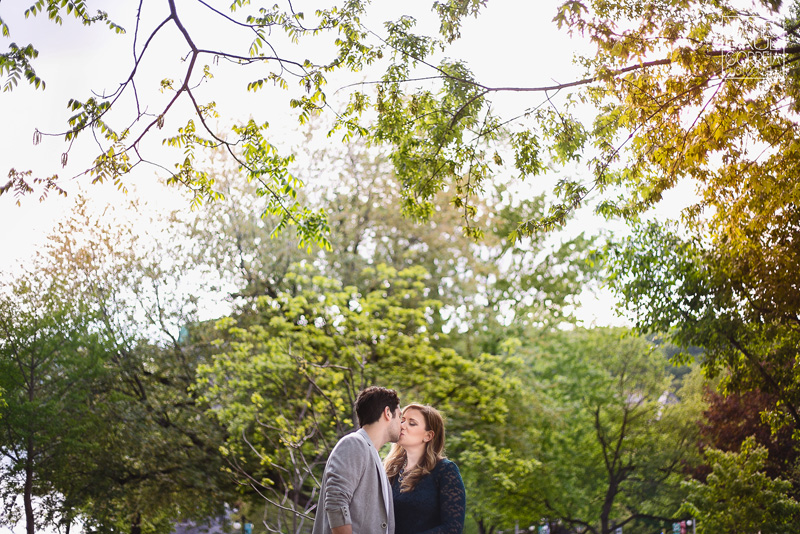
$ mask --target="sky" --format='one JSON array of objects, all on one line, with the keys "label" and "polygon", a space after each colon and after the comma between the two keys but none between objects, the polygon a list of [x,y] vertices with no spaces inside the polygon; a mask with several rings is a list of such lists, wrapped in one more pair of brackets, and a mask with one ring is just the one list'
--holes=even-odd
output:
[{"label": "sky", "polygon": [[[27,2],[5,0],[0,6],[0,15],[11,28],[10,39],[0,39],[4,49],[7,42],[34,43],[41,54],[35,63],[38,74],[46,80],[46,90],[37,90],[23,82],[11,92],[0,93],[0,115],[5,126],[0,131],[0,172],[31,170],[38,175],[70,177],[86,169],[93,156],[94,143],[87,134],[70,148],[67,167],[61,168],[61,158],[67,147],[61,137],[46,135],[64,132],[70,112],[65,105],[69,97],[84,99],[92,93],[111,93],[126,75],[131,65],[133,28],[129,21],[137,2],[100,1],[98,5],[129,29],[127,36],[113,35],[103,26],[84,27],[69,17],[58,27],[41,16],[23,20],[21,13]],[[551,24],[556,2],[526,2],[526,7],[510,0],[495,0],[478,19],[467,19],[464,30],[465,38],[450,52],[457,57],[468,57],[476,76],[498,85],[532,85],[572,79],[580,73],[570,62],[576,44]],[[270,90],[255,94],[242,89],[257,73],[251,68],[226,69],[224,65],[211,65],[216,77],[198,90],[198,98],[215,99],[222,117],[269,116],[271,129],[280,141],[297,133],[296,122],[289,114],[285,93]],[[39,245],[55,221],[71,207],[71,198],[64,200],[52,194],[43,204],[31,196],[20,199],[22,206],[17,208],[13,195],[0,196],[0,224],[6,230],[0,270],[26,257]],[[152,112],[171,95],[158,93],[158,82],[165,77],[177,78],[182,69],[181,56],[186,49],[172,29],[155,40],[137,74],[140,101],[148,103]],[[230,26],[219,28],[220,23],[198,15],[194,0],[178,0],[177,7],[185,16],[186,25],[201,47],[236,46],[246,47],[248,41]],[[428,3],[415,0],[408,2],[376,2],[375,16],[366,23],[377,33],[382,33],[382,21],[410,13],[418,14],[420,28],[435,33],[435,21],[429,16]],[[166,172],[151,166],[138,169],[125,182],[134,185],[142,196],[182,202],[181,195],[161,192],[152,176]],[[63,186],[72,196],[80,190],[115,201],[114,187],[93,187],[84,176]],[[283,42],[279,52],[290,57],[330,57],[322,51],[326,41],[298,49]],[[164,133],[183,123],[188,114],[185,106],[168,115]],[[157,2],[144,2],[145,19],[151,23],[166,15]],[[527,106],[512,95],[495,101],[497,108],[519,109]],[[367,78],[369,73],[338,80],[333,76],[330,89]],[[150,153],[161,152],[159,135],[151,135],[147,147]],[[32,143],[36,129],[45,134],[39,145]],[[121,102],[127,114],[132,110],[130,98]],[[345,97],[347,89],[332,93],[334,99]],[[531,50],[531,33],[538,35],[536,46]]]},{"label": "sky", "polygon": [[[93,140],[86,134],[70,148],[66,167],[62,168],[61,159],[67,148],[62,136],[46,134],[63,132],[71,112],[65,105],[70,97],[86,100],[91,93],[110,94],[128,74],[132,61],[133,17],[137,3],[102,0],[94,4],[128,29],[126,36],[115,35],[102,25],[84,27],[69,17],[58,27],[44,17],[22,18],[24,2],[0,3],[0,15],[11,28],[10,41],[22,44],[33,41],[41,54],[34,65],[47,85],[43,92],[23,83],[10,92],[0,93],[0,115],[6,127],[0,129],[0,172],[33,170],[36,175],[72,177],[87,168],[95,154]],[[566,35],[551,22],[558,3],[552,0],[519,3],[512,0],[493,0],[478,18],[466,18],[462,31],[463,38],[447,53],[453,57],[466,58],[476,77],[497,86],[542,86],[581,78],[582,71],[572,60],[575,53],[589,51],[587,44]],[[122,195],[113,184],[91,184],[89,176],[60,182],[70,195],[66,199],[53,193],[42,203],[34,195],[18,199],[10,195],[0,196],[0,227],[4,228],[0,270],[13,270],[39,248],[58,220],[68,213],[77,194],[91,195],[98,203],[121,204],[131,195],[145,199],[141,208],[160,211],[185,205],[186,197],[173,189],[164,189],[154,176],[165,176],[164,170],[151,166],[141,166],[125,179],[128,194]],[[246,83],[259,75],[252,67],[227,68],[224,64],[210,63],[214,77],[197,89],[198,99],[215,100],[222,118],[268,117],[275,144],[301,143],[299,128],[287,105],[288,94],[273,88],[256,93],[244,91]],[[187,49],[175,30],[162,31],[150,47],[136,74],[139,102],[153,112],[172,95],[158,91],[162,78],[177,78],[186,70],[182,58]],[[238,47],[245,51],[250,39],[231,24],[220,24],[219,17],[209,18],[194,0],[177,0],[177,6],[187,28],[202,48]],[[419,32],[435,34],[439,25],[425,1],[390,2],[377,0],[365,22],[369,30],[384,36],[383,21],[414,14]],[[292,58],[330,58],[330,42],[324,39],[297,46],[276,37],[278,54]],[[607,293],[598,298],[587,293],[583,312],[586,322],[615,323]],[[330,76],[329,93],[332,102],[343,102],[352,83],[376,78],[378,74],[366,71],[357,75]],[[517,114],[531,105],[530,96],[508,93],[493,99],[494,109],[501,115]],[[167,15],[161,2],[143,2],[143,28],[162,20]],[[168,114],[163,132],[172,132],[191,115],[185,103]],[[569,230],[573,233],[601,224],[588,213]],[[157,130],[144,145],[149,154],[163,154]],[[119,109],[131,117],[133,98],[121,99]],[[40,143],[33,144],[35,130],[45,133]],[[228,1],[211,3],[223,10]]]}]

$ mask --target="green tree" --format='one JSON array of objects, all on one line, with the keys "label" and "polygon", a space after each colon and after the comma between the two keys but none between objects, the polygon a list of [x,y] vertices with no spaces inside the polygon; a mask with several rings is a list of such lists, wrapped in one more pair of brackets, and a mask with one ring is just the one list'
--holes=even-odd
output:
[{"label": "green tree", "polygon": [[[221,471],[222,461],[217,448],[224,440],[224,431],[204,414],[206,408],[191,391],[197,365],[209,354],[199,338],[195,344],[180,331],[197,320],[197,306],[203,302],[181,280],[195,276],[182,260],[182,243],[132,231],[132,223],[115,220],[112,207],[100,213],[87,201],[79,199],[72,214],[62,221],[36,259],[36,274],[28,276],[40,285],[21,293],[19,301],[46,314],[58,302],[64,308],[46,322],[31,312],[13,314],[9,303],[5,329],[21,340],[45,346],[39,358],[61,358],[77,369],[71,379],[76,382],[69,395],[62,394],[61,417],[46,419],[46,433],[37,446],[54,451],[63,437],[75,440],[81,446],[67,449],[36,473],[44,489],[38,495],[52,500],[66,527],[77,517],[88,527],[141,533],[170,531],[176,519],[207,517],[221,510],[226,501],[236,498],[229,477]],[[67,336],[76,320],[91,337],[37,342],[35,334]],[[32,295],[46,295],[50,301],[35,307]],[[24,350],[25,344],[19,340],[6,345],[7,350]],[[98,348],[87,355],[85,346],[93,338]],[[44,365],[30,365],[38,373],[46,372]],[[40,412],[44,419],[49,412],[44,407]],[[27,279],[16,282],[21,289]],[[35,329],[35,319],[43,324]],[[82,362],[86,369],[75,367]]]},{"label": "green tree", "polygon": [[[89,470],[93,477],[102,473],[104,482],[85,486],[90,498],[85,508],[88,518],[106,528],[130,529],[131,533],[170,532],[177,519],[204,519],[221,511],[235,496],[232,480],[222,470],[223,461],[217,449],[226,437],[222,428],[203,415],[207,407],[191,390],[196,378],[196,368],[210,354],[202,338],[186,337],[187,328],[198,322],[203,290],[207,288],[202,267],[197,268],[183,255],[186,244],[172,236],[158,235],[158,224],[149,236],[133,229],[132,223],[109,222],[88,211],[77,210],[75,215],[64,223],[64,230],[54,242],[55,258],[83,258],[68,265],[55,264],[56,270],[71,268],[74,296],[90,303],[102,314],[97,327],[110,346],[113,380],[102,385],[105,402],[100,409],[107,420],[116,422],[111,432],[98,438],[108,453]],[[187,279],[200,280],[189,286],[182,282]]]},{"label": "green tree", "polygon": [[315,274],[308,265],[296,267],[286,276],[292,288],[275,297],[261,296],[249,303],[239,316],[219,320],[219,352],[203,370],[199,385],[216,416],[227,426],[230,437],[225,449],[231,470],[242,482],[265,499],[264,520],[270,528],[287,528],[294,532],[302,532],[314,504],[319,475],[331,448],[339,437],[354,427],[352,408],[356,393],[367,385],[378,383],[399,389],[404,402],[418,401],[435,403],[451,419],[448,429],[454,435],[489,422],[501,426],[508,412],[507,397],[519,385],[496,356],[484,355],[475,360],[467,360],[449,349],[436,348],[432,341],[440,334],[430,329],[438,303],[425,294],[425,271],[418,267],[399,271],[382,265],[365,274],[373,280],[373,287],[367,292]]},{"label": "green tree", "polygon": [[458,437],[461,450],[459,455],[460,467],[467,494],[467,512],[474,521],[480,534],[492,534],[500,528],[517,524],[526,526],[536,524],[546,511],[542,503],[530,497],[540,483],[541,463],[536,457],[533,435],[530,427],[513,426],[519,439],[511,443],[500,441],[490,431],[479,433],[469,430]]},{"label": "green tree", "polygon": [[0,487],[5,507],[6,526],[13,526],[20,517],[17,501],[21,497],[26,533],[32,534],[38,529],[65,521],[69,524],[72,511],[58,495],[58,491],[74,472],[68,464],[68,458],[97,455],[98,449],[85,436],[104,432],[108,425],[92,409],[93,392],[105,375],[107,359],[102,340],[93,330],[93,313],[79,302],[64,301],[59,281],[41,277],[36,272],[28,272],[7,285],[0,295],[0,385],[6,395],[0,407],[0,453],[2,474]]},{"label": "green tree", "polygon": [[742,443],[740,452],[726,452],[715,449],[706,450],[707,461],[713,468],[705,483],[694,480],[685,483],[686,500],[680,511],[697,519],[697,530],[700,534],[720,532],[761,532],[765,534],[787,534],[794,531],[800,518],[800,504],[788,495],[791,485],[787,480],[769,478],[763,471],[767,456],[767,449],[756,445],[754,438],[749,438]]},{"label": "green tree", "polygon": [[[800,391],[797,379],[799,369],[797,359],[798,331],[791,307],[795,288],[785,287],[780,298],[772,298],[765,288],[783,284],[786,277],[794,276],[794,271],[775,268],[768,273],[761,270],[737,270],[740,260],[725,251],[707,247],[696,238],[682,240],[671,228],[650,224],[639,227],[634,234],[609,250],[613,267],[611,283],[635,318],[640,331],[667,332],[681,347],[698,346],[705,349],[702,364],[712,376],[722,373],[721,391],[764,391],[776,400],[769,412],[774,429],[787,425],[796,432],[800,424]],[[792,257],[776,249],[776,258],[790,263]]]},{"label": "green tree", "polygon": [[668,521],[680,506],[679,488],[685,463],[692,463],[698,436],[696,422],[702,414],[701,390],[693,380],[678,392],[667,369],[667,360],[659,350],[641,338],[619,329],[593,329],[565,332],[543,339],[535,348],[532,364],[543,405],[537,459],[541,464],[530,497],[541,503],[547,517],[579,532],[607,534],[620,526],[631,532],[644,532],[653,525]]}]

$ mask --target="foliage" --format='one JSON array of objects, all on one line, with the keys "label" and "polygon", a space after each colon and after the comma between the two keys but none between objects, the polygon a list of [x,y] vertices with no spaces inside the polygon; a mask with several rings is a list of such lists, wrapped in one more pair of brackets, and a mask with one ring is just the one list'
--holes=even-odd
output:
[{"label": "foliage", "polygon": [[[238,16],[241,27],[253,32],[249,50],[213,51],[198,48],[183,22],[182,13],[172,0],[168,5],[169,14],[166,19],[147,30],[142,8],[136,11],[131,38],[133,43],[145,43],[135,50],[130,75],[112,94],[95,94],[87,98],[70,98],[67,105],[74,112],[63,135],[69,146],[62,156],[62,164],[66,165],[72,144],[79,138],[94,137],[101,142],[100,152],[82,175],[92,176],[92,183],[112,182],[121,189],[127,189],[126,177],[139,163],[152,164],[139,151],[141,142],[150,131],[164,127],[165,117],[176,104],[185,100],[194,114],[174,134],[163,138],[164,145],[173,148],[179,159],[170,166],[155,164],[158,169],[167,170],[169,183],[186,185],[193,193],[193,206],[221,198],[202,163],[197,161],[196,153],[203,148],[222,147],[236,159],[247,180],[258,184],[258,192],[266,201],[266,213],[278,216],[280,228],[292,224],[296,226],[298,238],[305,247],[316,243],[327,249],[327,224],[323,213],[314,212],[294,200],[302,184],[286,170],[293,157],[281,156],[264,135],[269,125],[251,120],[233,126],[227,139],[220,138],[209,127],[209,122],[218,116],[215,102],[199,103],[196,94],[197,82],[214,78],[210,65],[200,66],[203,56],[221,57],[243,64],[274,65],[275,69],[263,78],[248,84],[247,90],[258,90],[267,80],[286,89],[287,79],[296,78],[306,94],[301,100],[292,100],[293,106],[304,108],[300,116],[308,118],[309,108],[323,102],[324,73],[345,65],[354,69],[362,61],[370,61],[368,47],[359,45],[358,15],[364,10],[360,2],[353,0],[340,7],[316,11],[318,27],[306,28],[303,15],[279,9],[247,9],[248,2],[237,1],[230,6],[231,14],[227,15],[207,6],[222,19],[229,21]],[[153,42],[171,27],[177,30],[189,52],[184,58],[186,70],[177,84],[167,77],[160,82],[160,90],[171,95],[155,114],[138,105],[137,72],[141,63],[150,59]],[[271,55],[270,33],[273,27],[281,27],[290,41],[324,32],[342,36],[335,46],[339,53],[331,63],[314,65],[309,61],[295,61]],[[102,11],[93,17],[88,15],[91,3],[86,0],[40,0],[25,12],[26,17],[46,12],[49,18],[60,25],[65,14],[74,16],[87,25],[101,20],[120,38],[127,38],[127,31]],[[37,76],[32,62],[39,54],[32,44],[22,48],[13,43],[0,57],[0,74],[7,77],[4,89],[13,89],[22,73],[35,87],[44,86],[44,81]],[[12,171],[0,192],[30,192],[34,187],[28,173]],[[136,103],[133,119],[124,126],[116,126],[111,111],[123,106],[127,98]],[[61,192],[56,175],[47,180],[35,176],[32,182]],[[0,19],[3,36],[10,36],[12,29]],[[37,130],[35,141],[41,140],[41,133]]]},{"label": "foliage", "polygon": [[[63,392],[42,388],[38,395],[57,395],[58,405],[50,409],[46,403],[26,420],[31,429],[17,432],[21,437],[30,434],[32,443],[58,457],[35,468],[36,479],[44,486],[35,488],[44,508],[36,516],[66,528],[78,518],[89,529],[130,530],[133,534],[170,531],[176,518],[202,518],[219,511],[230,491],[229,480],[222,472],[216,444],[224,439],[222,430],[202,415],[206,408],[188,391],[195,379],[195,368],[207,352],[180,336],[180,324],[191,319],[199,300],[182,292],[177,281],[189,273],[179,261],[181,248],[175,242],[159,251],[159,239],[148,240],[146,249],[128,223],[117,221],[109,207],[100,216],[86,200],[79,200],[72,215],[63,221],[34,260],[34,273],[13,282],[16,300],[6,297],[5,328],[9,341],[5,347],[11,356],[30,358],[30,371],[66,382]],[[32,408],[16,392],[9,405],[11,413]],[[39,417],[46,419],[45,430],[37,428]],[[39,452],[17,456],[36,460]],[[63,377],[46,367],[64,368]],[[18,425],[18,417],[3,420]],[[11,380],[17,375],[9,371],[6,375]],[[35,524],[28,518],[29,533]]]},{"label": "foliage", "polygon": [[690,514],[697,519],[697,530],[700,534],[719,532],[761,532],[765,534],[787,534],[794,531],[800,518],[800,504],[787,495],[792,484],[779,478],[775,479],[768,477],[763,471],[767,456],[767,449],[756,445],[754,438],[748,438],[742,444],[740,452],[726,452],[715,449],[706,450],[706,457],[713,470],[705,484],[695,480],[685,483],[686,501],[681,509],[683,513]]},{"label": "foliage", "polygon": [[[93,131],[102,142],[100,153],[86,171],[97,181],[113,180],[124,188],[124,178],[137,164],[153,162],[141,153],[143,139],[165,124],[167,115],[185,124],[163,140],[176,151],[169,180],[192,188],[196,202],[220,197],[213,180],[197,156],[198,149],[215,146],[234,156],[245,179],[257,184],[269,214],[277,215],[280,227],[297,223],[300,241],[326,246],[327,217],[295,200],[300,183],[288,170],[291,157],[282,157],[268,137],[266,116],[237,124],[226,134],[217,134],[208,123],[217,116],[217,103],[201,101],[198,82],[212,82],[218,58],[261,69],[246,85],[247,91],[266,91],[269,86],[281,88],[302,124],[330,105],[325,86],[334,75],[376,71],[369,90],[348,89],[349,103],[336,114],[346,140],[359,135],[389,146],[406,214],[425,221],[434,213],[435,197],[444,191],[462,218],[467,235],[481,237],[478,200],[510,162],[520,177],[542,175],[552,165],[587,163],[590,179],[563,178],[553,190],[560,198],[546,214],[532,213],[517,225],[514,238],[561,223],[595,191],[601,195],[598,212],[632,217],[660,200],[665,191],[690,178],[699,185],[701,202],[686,213],[698,221],[703,207],[713,207],[718,234],[758,244],[752,237],[772,223],[746,216],[753,207],[784,217],[792,217],[784,208],[797,199],[793,181],[796,156],[794,17],[782,18],[777,0],[761,0],[749,11],[737,10],[732,1],[565,1],[554,11],[554,22],[570,34],[582,36],[596,47],[596,53],[581,59],[587,73],[583,79],[540,87],[499,86],[472,74],[468,58],[453,57],[458,39],[466,38],[464,18],[482,15],[486,2],[433,3],[440,24],[438,36],[421,34],[411,13],[386,22],[381,34],[365,26],[368,4],[352,0],[302,12],[278,4],[270,7],[235,1],[228,12],[209,11],[222,27],[230,24],[248,36],[241,50],[231,38],[214,50],[197,46],[189,8],[170,2],[168,16],[158,24],[149,23],[140,10],[120,26],[104,13],[89,17],[89,1],[41,0],[27,14],[47,13],[58,24],[65,12],[86,23],[104,22],[122,38],[145,44],[135,52],[129,76],[112,95],[69,99],[74,115],[65,134],[68,143]],[[117,127],[109,112],[135,96],[135,86],[160,37],[172,27],[180,32],[184,71],[161,81],[158,87],[171,96],[153,106],[141,105]],[[34,72],[35,47],[13,47],[1,57],[10,88],[23,71],[34,85],[43,83]],[[508,94],[532,95],[532,99],[519,113],[497,116],[493,100]],[[301,61],[277,52],[282,46],[323,43],[317,57]],[[14,173],[4,192],[28,183],[24,173]],[[185,120],[177,115],[178,102],[185,102],[194,113]],[[5,36],[14,29],[2,23]],[[586,104],[597,112],[584,115]]]},{"label": "foliage", "polygon": [[288,528],[297,533],[309,518],[321,469],[337,438],[353,428],[352,406],[358,391],[369,384],[382,384],[399,389],[403,403],[418,401],[433,403],[452,418],[448,430],[455,433],[484,424],[502,425],[508,412],[507,395],[519,385],[498,358],[486,354],[472,362],[447,349],[436,349],[432,342],[439,334],[429,329],[438,304],[426,294],[424,270],[418,267],[400,271],[381,265],[364,274],[374,282],[365,292],[315,274],[312,267],[299,265],[286,275],[291,288],[275,297],[261,296],[249,303],[239,316],[219,319],[218,353],[210,364],[202,367],[201,390],[218,418],[228,429],[230,437],[223,450],[233,473],[275,508],[277,516],[264,519],[271,528]]},{"label": "foliage", "polygon": [[57,496],[57,489],[73,476],[78,466],[68,464],[71,457],[93,456],[97,450],[85,437],[103,432],[108,425],[92,410],[93,391],[105,373],[105,356],[102,341],[92,329],[92,313],[79,302],[63,301],[60,285],[57,280],[42,279],[30,271],[8,285],[0,295],[0,387],[5,393],[0,409],[0,443],[2,482],[0,486],[7,526],[13,525],[20,517],[18,506],[22,504],[27,532],[32,534],[35,528],[53,524],[72,513]]},{"label": "foliage", "polygon": [[543,468],[533,453],[530,438],[531,429],[527,427],[517,427],[519,441],[512,446],[494,444],[490,434],[483,437],[472,431],[465,432],[460,438],[463,451],[459,456],[462,474],[467,492],[467,509],[469,514],[475,521],[481,534],[489,533],[499,526],[514,523],[525,525],[535,524],[544,514],[544,506],[530,498],[530,494],[540,483],[539,474]]},{"label": "foliage", "polygon": [[684,464],[692,464],[697,435],[695,422],[701,415],[700,390],[694,381],[688,381],[679,392],[672,382],[664,355],[643,339],[623,330],[593,329],[552,334],[542,339],[533,353],[532,366],[543,400],[537,460],[542,464],[532,498],[541,502],[546,517],[559,521],[577,532],[608,533],[621,525],[626,531],[638,532],[667,521],[677,509],[679,501],[678,485],[682,479]]},{"label": "foliage", "polygon": [[722,377],[723,391],[742,391],[759,390],[775,397],[775,402],[770,414],[770,422],[775,429],[787,424],[796,431],[800,422],[800,391],[798,387],[798,333],[792,303],[794,289],[785,288],[783,300],[770,298],[762,291],[795,272],[773,269],[769,274],[751,270],[736,270],[739,259],[722,250],[705,248],[695,239],[682,240],[667,228],[654,224],[640,226],[632,236],[609,248],[610,262],[613,266],[612,286],[635,315],[638,328],[645,331],[666,332],[681,346],[698,346],[705,349],[702,365],[713,375],[728,370]]},{"label": "foliage", "polygon": [[764,473],[771,478],[782,478],[793,483],[792,495],[797,499],[797,493],[800,488],[800,453],[796,441],[792,439],[791,428],[784,427],[773,432],[769,424],[761,415],[774,407],[776,399],[772,396],[759,391],[733,392],[723,395],[710,389],[706,393],[708,406],[704,414],[701,430],[703,444],[707,447],[729,452],[739,451],[747,437],[752,437],[757,445],[766,449],[768,453],[763,466]]},{"label": "foliage", "polygon": [[[468,58],[436,62],[436,48],[447,46],[434,38],[413,35],[413,18],[388,26],[392,62],[386,69],[372,101],[366,93],[353,94],[355,113],[371,102],[379,117],[371,131],[376,139],[393,144],[396,169],[407,199],[406,211],[424,218],[437,191],[446,189],[467,222],[474,213],[471,201],[490,179],[502,172],[502,150],[494,150],[500,129],[507,130],[516,171],[523,176],[545,173],[547,163],[560,165],[585,160],[591,178],[565,178],[554,188],[560,199],[544,217],[535,214],[519,226],[516,236],[559,224],[592,193],[599,193],[598,213],[632,218],[660,201],[666,191],[689,179],[698,187],[700,202],[685,213],[698,225],[705,223],[705,212],[717,237],[748,242],[758,249],[757,236],[772,228],[771,217],[750,218],[751,209],[787,219],[798,194],[794,185],[796,106],[794,19],[782,20],[778,2],[757,2],[752,11],[737,10],[731,2],[619,1],[569,2],[562,2],[553,21],[573,35],[585,38],[596,47],[595,53],[581,59],[587,74],[582,80],[544,87],[499,87],[477,78],[469,71]],[[545,94],[512,119],[494,115],[491,99],[507,93]],[[439,84],[418,89],[406,82],[421,64]],[[447,42],[460,35],[451,31],[454,17],[464,17],[467,11],[447,10],[448,18],[442,26]],[[568,96],[552,98],[559,90]],[[469,12],[478,15],[479,5]]]},{"label": "foliage", "polygon": [[[306,133],[309,144],[297,148],[298,158],[295,172],[309,182],[315,176],[336,176],[329,183],[308,187],[306,203],[325,212],[330,222],[332,251],[318,251],[309,256],[294,246],[293,238],[274,232],[277,220],[258,216],[264,208],[252,185],[239,183],[232,160],[222,157],[214,160],[212,176],[227,199],[208,206],[200,216],[182,216],[190,226],[188,233],[197,264],[207,264],[221,274],[236,297],[273,296],[286,287],[284,277],[291,263],[312,260],[324,275],[366,291],[374,281],[364,275],[366,268],[383,263],[399,270],[421,265],[429,274],[424,280],[427,290],[441,302],[442,313],[435,315],[435,329],[449,332],[449,345],[466,355],[477,357],[482,352],[500,353],[503,340],[531,326],[555,326],[575,321],[570,312],[576,305],[578,294],[595,280],[597,268],[588,261],[594,239],[583,234],[558,241],[542,234],[513,243],[507,238],[527,213],[544,210],[543,197],[514,202],[506,186],[489,193],[481,200],[478,218],[487,231],[479,244],[463,235],[460,216],[448,209],[438,209],[428,222],[420,225],[400,215],[401,193],[385,152],[366,145],[363,140],[350,142],[342,151],[337,145],[309,148],[310,140],[321,131],[319,123],[312,123]],[[443,194],[435,198],[437,206],[445,207],[449,198]]]}]

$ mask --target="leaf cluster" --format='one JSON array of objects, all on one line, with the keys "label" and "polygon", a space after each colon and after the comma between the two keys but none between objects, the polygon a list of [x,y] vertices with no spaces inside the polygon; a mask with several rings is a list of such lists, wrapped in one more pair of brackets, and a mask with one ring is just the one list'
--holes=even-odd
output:
[{"label": "leaf cluster", "polygon": [[756,445],[754,438],[748,438],[742,445],[740,452],[725,452],[711,448],[705,453],[713,471],[705,483],[691,481],[684,484],[687,492],[686,502],[682,508],[683,513],[690,514],[697,519],[697,530],[701,533],[742,530],[778,534],[791,532],[800,517],[800,503],[786,495],[792,484],[782,479],[772,479],[764,474],[763,470],[767,455],[766,449]]}]

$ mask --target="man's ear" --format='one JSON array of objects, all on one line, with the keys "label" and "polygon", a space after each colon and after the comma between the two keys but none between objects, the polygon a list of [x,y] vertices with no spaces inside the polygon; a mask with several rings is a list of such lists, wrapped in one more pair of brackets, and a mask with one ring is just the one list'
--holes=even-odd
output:
[{"label": "man's ear", "polygon": [[389,407],[387,405],[384,409],[384,413],[383,414],[386,418],[387,420],[391,420],[393,416],[393,414]]}]

